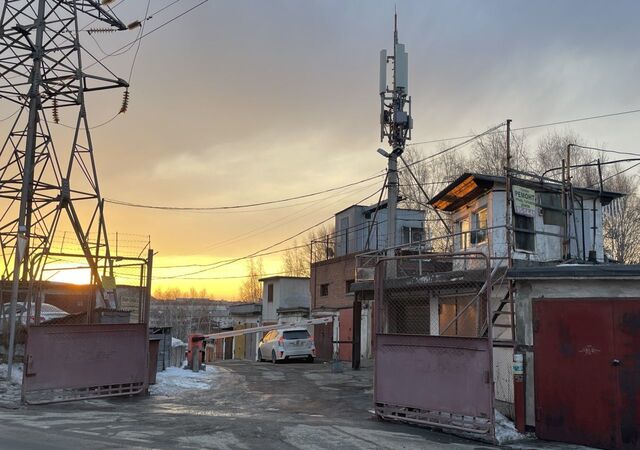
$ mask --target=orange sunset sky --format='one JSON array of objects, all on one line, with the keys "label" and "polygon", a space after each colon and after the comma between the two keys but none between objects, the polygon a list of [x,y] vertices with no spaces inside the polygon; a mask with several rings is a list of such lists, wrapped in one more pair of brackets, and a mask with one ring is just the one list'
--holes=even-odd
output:
[{"label": "orange sunset sky", "polygon": [[[448,138],[479,132],[510,117],[516,127],[639,108],[637,30],[633,21],[623,20],[638,4],[627,2],[627,13],[604,2],[402,1],[251,1],[209,1],[142,40],[131,83],[129,111],[92,133],[102,195],[107,199],[158,206],[209,207],[269,201],[333,188],[384,172],[386,160],[376,153],[379,143],[378,51],[392,45],[393,10],[397,3],[400,38],[409,52],[410,93],[413,99],[414,142]],[[108,203],[105,208],[109,233],[118,233],[122,253],[142,246],[149,235],[156,254],[153,288],[206,288],[213,298],[235,299],[246,268],[246,260],[190,275],[204,265],[248,255],[298,232],[375,193],[381,186],[382,178],[333,192],[286,203],[231,211],[201,212],[139,209]],[[632,151],[640,138],[637,115],[572,125],[587,142]],[[121,91],[87,95],[90,122],[99,125],[120,109]],[[98,55],[115,50],[136,36],[104,33],[84,37],[87,49]],[[126,23],[144,16],[147,2],[115,2],[114,12]],[[147,21],[150,30],[200,2],[181,0]],[[119,77],[128,75],[134,55],[133,50],[104,61]],[[263,256],[265,274],[281,272],[281,254]],[[548,129],[527,131],[527,139],[534,144]],[[424,156],[437,151],[439,143],[417,146]],[[52,279],[78,281],[78,273],[55,274]],[[152,12],[171,4],[171,0],[151,0]],[[0,105],[0,118],[11,112],[12,106]],[[0,121],[0,130],[5,136],[9,123]],[[294,241],[287,241],[273,250],[291,247]],[[63,114],[63,123],[74,120]]]}]

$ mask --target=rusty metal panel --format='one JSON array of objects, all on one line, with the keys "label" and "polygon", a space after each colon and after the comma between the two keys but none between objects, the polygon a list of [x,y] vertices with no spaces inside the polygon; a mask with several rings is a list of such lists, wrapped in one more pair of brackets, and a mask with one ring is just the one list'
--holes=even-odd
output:
[{"label": "rusty metal panel", "polygon": [[92,325],[76,325],[30,326],[26,352],[23,391],[24,400],[28,403],[41,403],[121,395],[128,395],[143,392],[147,386],[147,328],[145,324],[96,324]]},{"label": "rusty metal panel", "polygon": [[615,346],[615,354],[614,359],[620,363],[613,362],[618,376],[620,405],[619,410],[619,449],[640,449],[640,299],[633,300],[617,300],[613,302],[614,314]]},{"label": "rusty metal panel", "polygon": [[460,417],[460,422],[464,422],[463,417],[476,418],[481,430],[487,428],[491,417],[493,392],[491,377],[489,370],[489,343],[488,339],[430,336],[410,336],[377,334],[375,380],[375,404],[397,405],[432,412],[434,416],[452,414]]},{"label": "rusty metal panel", "polygon": [[321,360],[330,361],[333,355],[333,323],[329,323],[325,324],[314,324],[314,341],[316,349],[316,357]]},{"label": "rusty metal panel", "polygon": [[351,361],[352,357],[352,343],[348,342],[352,341],[353,333],[353,309],[351,308],[339,310],[339,341],[340,339],[338,355],[340,361]]},{"label": "rusty metal panel", "polygon": [[[375,413],[381,418],[485,435],[490,440],[494,439],[492,326],[489,318],[491,279],[488,260],[485,255],[477,253],[435,254],[389,258],[381,261],[376,268],[374,298],[375,311],[374,382]],[[446,306],[450,303],[456,307],[447,315]]]},{"label": "rusty metal panel", "polygon": [[614,358],[613,306],[610,301],[603,300],[533,299],[534,324],[535,388],[536,433],[542,439],[581,444],[602,448],[617,449],[616,415],[617,411],[617,369],[611,363]]}]

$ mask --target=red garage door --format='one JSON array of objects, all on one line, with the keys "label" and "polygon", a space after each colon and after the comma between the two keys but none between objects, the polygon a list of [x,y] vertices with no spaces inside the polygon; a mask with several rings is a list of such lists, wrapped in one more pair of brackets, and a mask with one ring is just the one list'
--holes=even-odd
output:
[{"label": "red garage door", "polygon": [[321,360],[329,361],[332,359],[333,351],[333,323],[327,323],[323,324],[314,324],[314,340],[316,348],[316,357]]},{"label": "red garage door", "polygon": [[339,360],[344,361],[352,361],[352,346],[351,342],[353,337],[353,308],[341,309],[339,312]]},{"label": "red garage door", "polygon": [[609,449],[635,449],[640,447],[640,358],[640,299],[536,299],[533,304],[534,324],[536,434],[543,439],[582,444]]}]

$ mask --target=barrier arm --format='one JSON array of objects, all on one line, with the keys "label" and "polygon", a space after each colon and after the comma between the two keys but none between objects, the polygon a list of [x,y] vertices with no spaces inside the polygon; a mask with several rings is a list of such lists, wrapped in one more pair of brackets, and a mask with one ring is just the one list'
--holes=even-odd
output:
[{"label": "barrier arm", "polygon": [[305,327],[310,325],[330,323],[334,320],[333,316],[328,316],[326,317],[306,320],[294,323],[279,324],[256,327],[222,332],[204,335],[204,340],[208,342],[215,341],[213,340],[243,335],[253,333],[262,332],[280,329],[299,327]]}]

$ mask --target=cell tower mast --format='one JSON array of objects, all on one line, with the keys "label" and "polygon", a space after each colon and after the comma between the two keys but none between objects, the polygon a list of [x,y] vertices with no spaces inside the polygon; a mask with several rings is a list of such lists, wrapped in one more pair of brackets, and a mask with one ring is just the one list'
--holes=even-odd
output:
[{"label": "cell tower mast", "polygon": [[[380,135],[381,143],[386,138],[392,150],[390,154],[382,150],[378,151],[388,158],[388,176],[387,207],[388,211],[387,228],[387,245],[389,257],[395,253],[396,239],[396,213],[399,190],[398,180],[397,161],[404,151],[406,142],[411,139],[411,130],[413,126],[411,115],[411,99],[408,95],[408,56],[404,44],[398,43],[397,12],[394,16],[394,39],[393,54],[389,57],[386,50],[380,50],[380,80],[379,91],[381,102],[381,131]],[[391,64],[392,76],[392,87],[387,86],[387,72],[389,63]],[[394,265],[389,265],[392,271]]]},{"label": "cell tower mast", "polygon": [[[94,0],[5,0],[0,18],[0,100],[16,107],[14,122],[0,150],[0,245],[2,259],[1,280],[12,280],[11,289],[9,368],[13,357],[16,304],[20,295],[25,302],[27,295],[21,294],[32,281],[39,281],[59,223],[67,217],[91,272],[91,279],[105,299],[101,277],[113,275],[107,235],[85,103],[85,92],[128,87],[128,83],[117,77],[82,47],[80,40],[79,17],[108,25],[115,30],[127,30],[126,26],[106,7]],[[58,154],[45,112],[50,113],[54,122],[59,123],[60,110],[68,110],[74,115],[75,123],[64,137],[69,141]],[[82,58],[85,54],[91,57],[94,74],[85,73]]]}]

